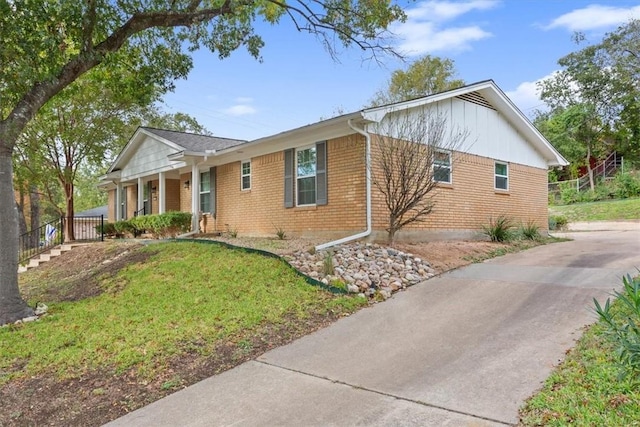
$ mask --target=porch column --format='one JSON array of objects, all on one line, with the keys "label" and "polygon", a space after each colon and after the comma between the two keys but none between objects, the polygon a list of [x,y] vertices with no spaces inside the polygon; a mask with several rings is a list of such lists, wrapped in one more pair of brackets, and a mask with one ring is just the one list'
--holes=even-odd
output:
[{"label": "porch column", "polygon": [[144,184],[143,180],[140,176],[137,180],[137,207],[136,209],[139,213],[144,207]]},{"label": "porch column", "polygon": [[166,207],[166,197],[165,193],[166,189],[166,179],[165,172],[159,172],[158,199],[158,211],[160,214],[165,213]]},{"label": "porch column", "polygon": [[115,199],[115,205],[116,203],[115,211],[115,215],[116,221],[118,221],[122,220],[122,206],[121,208],[122,202],[121,198],[122,194],[122,183],[119,181],[116,182]]},{"label": "porch column", "polygon": [[200,176],[197,164],[194,163],[192,166],[191,181],[191,187],[192,205],[191,209],[192,213],[192,231],[198,231],[199,227],[199,220],[198,216],[200,207],[199,198]]}]

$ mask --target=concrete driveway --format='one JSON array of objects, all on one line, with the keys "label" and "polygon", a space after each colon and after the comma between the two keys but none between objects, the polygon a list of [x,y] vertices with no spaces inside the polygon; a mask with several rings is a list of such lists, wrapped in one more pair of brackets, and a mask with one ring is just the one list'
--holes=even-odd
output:
[{"label": "concrete driveway", "polygon": [[360,425],[389,426],[496,426],[518,423],[518,409],[527,397],[534,393],[580,335],[583,326],[596,320],[591,310],[592,298],[604,299],[619,284],[622,274],[635,272],[640,265],[640,230],[570,233],[574,241],[544,246],[459,269],[417,285],[383,303],[361,311],[330,326],[224,373],[208,379],[115,421],[109,426],[337,426]]}]

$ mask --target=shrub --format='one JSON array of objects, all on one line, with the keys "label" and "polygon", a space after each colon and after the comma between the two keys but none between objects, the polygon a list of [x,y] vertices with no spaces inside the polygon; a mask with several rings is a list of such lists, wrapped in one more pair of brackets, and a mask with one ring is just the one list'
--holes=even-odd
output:
[{"label": "shrub", "polygon": [[105,236],[110,237],[115,237],[117,234],[116,230],[115,225],[114,223],[104,222],[103,224],[97,225],[95,227],[96,233],[99,234],[103,233]]},{"label": "shrub", "polygon": [[549,230],[565,230],[568,224],[568,220],[565,216],[561,215],[551,215],[548,220]]},{"label": "shrub", "polygon": [[145,232],[149,232],[156,238],[161,238],[174,237],[179,234],[187,232],[191,229],[192,214],[187,212],[180,212],[172,211],[161,214],[145,215],[141,215],[133,218],[129,221],[135,233],[139,235]]},{"label": "shrub", "polygon": [[530,220],[525,224],[521,224],[519,231],[520,236],[525,239],[530,240],[539,240],[541,236],[539,231],[540,227],[532,220]]},{"label": "shrub", "polygon": [[625,198],[636,197],[640,196],[640,178],[633,175],[629,173],[618,173],[612,181],[613,187],[613,193],[616,198]]},{"label": "shrub", "polygon": [[499,215],[496,219],[490,218],[489,225],[482,225],[483,233],[489,237],[491,241],[496,242],[502,242],[511,240],[513,237],[513,221],[508,217],[504,215]]},{"label": "shrub", "polygon": [[333,255],[333,251],[326,251],[323,257],[323,271],[324,275],[333,275],[334,273]]},{"label": "shrub", "polygon": [[613,292],[620,306],[615,308],[619,310],[613,310],[608,297],[603,308],[594,298],[595,311],[601,320],[606,325],[608,333],[616,346],[617,357],[621,368],[622,377],[630,375],[634,377],[640,376],[640,277],[633,278],[628,274],[623,280],[623,290]]},{"label": "shrub", "polygon": [[114,227],[117,237],[127,237],[129,238],[134,237],[136,230],[134,226],[132,225],[130,221],[126,220],[121,220],[114,223]]},{"label": "shrub", "polygon": [[276,235],[279,240],[285,240],[287,236],[286,235],[286,231],[282,227],[273,225],[276,230]]}]

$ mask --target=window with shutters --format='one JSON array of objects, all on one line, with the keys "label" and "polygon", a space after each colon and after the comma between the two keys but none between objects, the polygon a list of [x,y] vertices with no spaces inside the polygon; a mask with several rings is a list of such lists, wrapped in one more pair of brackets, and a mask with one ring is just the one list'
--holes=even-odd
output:
[{"label": "window with shutters", "polygon": [[247,190],[251,189],[251,162],[252,161],[249,160],[241,162],[241,190]]},{"label": "window with shutters", "polygon": [[495,174],[494,172],[495,180],[495,189],[500,190],[509,190],[508,181],[508,164],[499,162],[495,162]]},{"label": "window with shutters", "polygon": [[200,173],[199,200],[200,198],[200,212],[204,212],[208,213],[211,212],[211,202],[210,179],[210,171]]},{"label": "window with shutters", "polygon": [[297,149],[296,152],[296,188],[297,206],[312,205],[316,203],[316,146]]}]

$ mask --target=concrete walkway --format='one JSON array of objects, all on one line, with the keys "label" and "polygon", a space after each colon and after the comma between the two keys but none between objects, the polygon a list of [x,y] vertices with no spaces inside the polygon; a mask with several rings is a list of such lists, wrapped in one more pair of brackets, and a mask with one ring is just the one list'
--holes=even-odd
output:
[{"label": "concrete walkway", "polygon": [[604,299],[613,288],[619,286],[621,276],[640,267],[640,230],[570,233],[574,241],[544,246],[459,269],[417,285],[383,303],[361,311],[322,330],[267,353],[255,360],[176,393],[109,424],[114,426],[355,426],[500,426],[518,423],[518,409],[527,397],[534,393],[580,335],[583,326],[596,320],[591,310],[592,298]]}]

